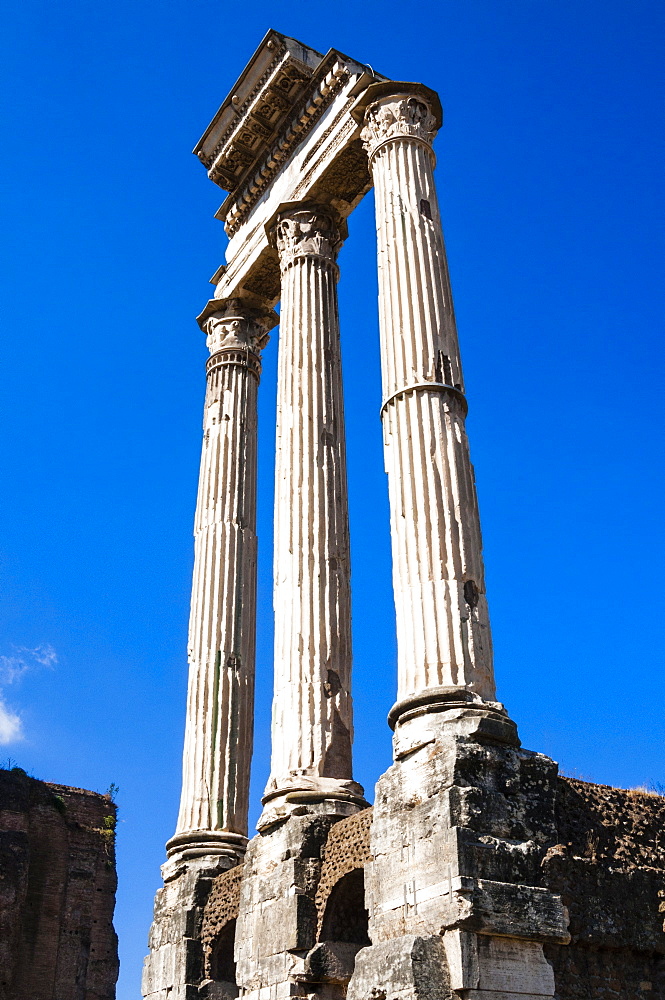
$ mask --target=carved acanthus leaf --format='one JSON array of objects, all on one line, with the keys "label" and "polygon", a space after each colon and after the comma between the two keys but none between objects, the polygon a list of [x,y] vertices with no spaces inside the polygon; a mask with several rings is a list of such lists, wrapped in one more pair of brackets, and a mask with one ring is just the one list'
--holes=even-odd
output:
[{"label": "carved acanthus leaf", "polygon": [[335,262],[343,241],[334,213],[324,208],[301,208],[280,215],[275,228],[275,240],[280,258],[280,264],[282,271],[289,267],[299,258],[313,256]]},{"label": "carved acanthus leaf", "polygon": [[254,320],[237,316],[226,316],[221,313],[214,313],[204,321],[203,326],[206,335],[206,343],[211,355],[226,349],[248,349],[257,354],[268,341],[268,335],[264,327]]},{"label": "carved acanthus leaf", "polygon": [[364,147],[370,157],[382,143],[389,139],[398,138],[416,138],[431,146],[436,134],[436,119],[427,103],[420,97],[409,95],[398,95],[380,99],[366,109],[364,126],[361,135]]}]

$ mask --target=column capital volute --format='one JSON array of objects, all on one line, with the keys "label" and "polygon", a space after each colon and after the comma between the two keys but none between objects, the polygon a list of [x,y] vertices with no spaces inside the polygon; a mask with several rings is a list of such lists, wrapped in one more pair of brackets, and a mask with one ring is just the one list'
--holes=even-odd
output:
[{"label": "column capital volute", "polygon": [[280,321],[277,313],[267,307],[261,307],[240,298],[210,299],[197,319],[198,325],[207,336],[207,345],[212,356],[222,350],[248,349],[257,354],[268,343],[269,331]]},{"label": "column capital volute", "polygon": [[348,234],[347,224],[332,205],[312,202],[289,202],[281,205],[266,225],[266,232],[271,245],[277,249],[282,272],[297,260],[306,257],[313,257],[328,261],[334,265],[339,251]]},{"label": "column capital volute", "polygon": [[422,143],[430,149],[443,118],[440,100],[436,92],[419,83],[388,81],[370,85],[350,111],[354,119],[364,126],[361,133],[361,141],[371,161],[379,148],[389,141],[411,139]]}]

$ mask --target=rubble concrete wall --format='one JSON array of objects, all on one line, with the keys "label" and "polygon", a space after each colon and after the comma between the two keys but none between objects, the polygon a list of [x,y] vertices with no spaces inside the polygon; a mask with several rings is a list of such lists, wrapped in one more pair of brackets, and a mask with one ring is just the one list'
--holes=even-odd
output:
[{"label": "rubble concrete wall", "polygon": [[559,844],[543,860],[543,877],[547,886],[560,895],[569,912],[571,940],[568,946],[546,945],[544,951],[554,970],[558,1000],[576,1000],[589,997],[599,1000],[663,1000],[665,996],[665,797],[638,789],[626,790],[560,777],[558,783],[556,815]]}]

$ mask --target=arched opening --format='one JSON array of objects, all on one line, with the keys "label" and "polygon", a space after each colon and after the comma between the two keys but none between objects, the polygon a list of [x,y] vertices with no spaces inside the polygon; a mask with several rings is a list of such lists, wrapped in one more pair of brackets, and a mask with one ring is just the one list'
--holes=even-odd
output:
[{"label": "arched opening", "polygon": [[363,947],[370,945],[368,930],[368,912],[365,906],[364,885],[364,870],[360,868],[347,873],[335,884],[327,900],[321,927],[320,940],[325,941],[354,944]]},{"label": "arched opening", "polygon": [[[236,924],[236,920],[232,919],[224,925],[213,941],[210,957],[210,978],[221,985],[236,987],[236,965],[234,959],[234,948]],[[237,993],[233,993],[234,998]]]}]

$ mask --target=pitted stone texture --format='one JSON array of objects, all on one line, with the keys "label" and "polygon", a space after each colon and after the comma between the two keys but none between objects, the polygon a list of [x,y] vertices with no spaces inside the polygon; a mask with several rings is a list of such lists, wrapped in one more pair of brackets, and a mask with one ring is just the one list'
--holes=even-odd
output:
[{"label": "pitted stone texture", "polygon": [[665,832],[665,798],[639,790],[623,790],[561,777],[558,782],[557,807],[558,844],[546,853],[542,867],[545,884],[560,895],[570,915],[571,946],[546,945],[545,954],[554,967],[559,1000],[572,1000],[588,994],[598,1000],[639,999],[665,1000]]},{"label": "pitted stone texture", "polygon": [[372,858],[369,847],[372,816],[372,809],[370,808],[337,822],[331,828],[322,853],[323,863],[315,900],[317,913],[317,936],[320,940],[322,923],[327,902],[334,887],[344,876],[355,870],[363,868]]},{"label": "pitted stone texture", "polygon": [[545,945],[545,955],[554,967],[556,986],[555,1000],[578,1000],[582,998],[596,1000],[665,1000],[665,957],[649,952],[637,952],[628,947],[594,948],[584,944],[572,944],[564,949]]},{"label": "pitted stone texture", "polygon": [[557,823],[560,842],[568,847],[573,855],[611,864],[613,869],[631,870],[637,866],[665,870],[665,796],[639,788],[627,790],[599,784],[595,784],[568,777],[560,777],[557,794]]},{"label": "pitted stone texture", "polygon": [[[240,888],[244,870],[244,865],[239,865],[216,877],[213,882],[211,890],[204,908],[201,932],[201,941],[204,957],[204,972],[206,976],[210,976],[210,959],[213,946],[217,937],[228,924],[237,919],[239,910]],[[209,992],[210,998],[214,995]]]}]

